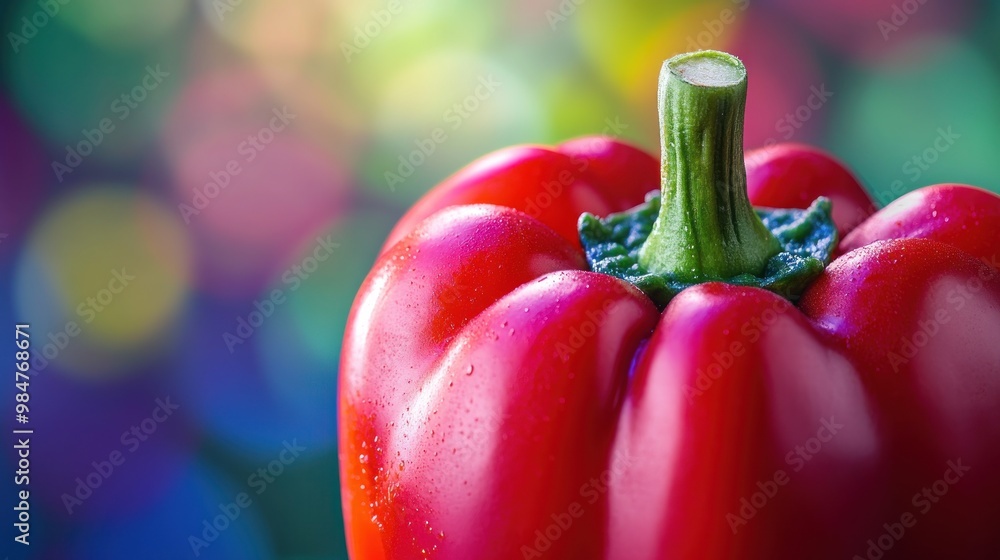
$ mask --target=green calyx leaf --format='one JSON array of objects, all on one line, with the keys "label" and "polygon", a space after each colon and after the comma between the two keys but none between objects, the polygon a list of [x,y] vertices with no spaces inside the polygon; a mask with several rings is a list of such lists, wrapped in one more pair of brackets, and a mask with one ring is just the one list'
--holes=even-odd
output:
[{"label": "green calyx leaf", "polygon": [[630,210],[600,218],[588,213],[582,214],[577,225],[590,270],[620,278],[633,284],[645,293],[661,308],[684,289],[702,283],[714,281],[766,289],[794,301],[816,277],[820,275],[830,260],[837,243],[837,232],[832,217],[832,204],[827,198],[819,197],[807,210],[754,208],[756,214],[781,246],[781,251],[768,259],[760,276],[746,273],[727,278],[688,275],[683,279],[672,273],[652,273],[640,264],[639,251],[650,235],[660,210],[661,196],[655,191],[648,194],[644,203]]}]

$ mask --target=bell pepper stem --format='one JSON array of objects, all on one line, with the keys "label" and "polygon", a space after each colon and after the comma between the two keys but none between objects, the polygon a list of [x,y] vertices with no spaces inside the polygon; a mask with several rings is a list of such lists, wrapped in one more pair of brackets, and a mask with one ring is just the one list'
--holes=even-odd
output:
[{"label": "bell pepper stem", "polygon": [[728,279],[744,274],[761,274],[770,258],[781,251],[781,245],[758,217],[748,199],[743,154],[743,124],[747,87],[746,70],[741,61],[732,55],[716,51],[700,51],[677,56],[666,61],[661,69],[658,94],[661,140],[661,183],[662,203],[651,233],[639,251],[639,263],[652,273],[672,275],[680,280],[699,281]]}]

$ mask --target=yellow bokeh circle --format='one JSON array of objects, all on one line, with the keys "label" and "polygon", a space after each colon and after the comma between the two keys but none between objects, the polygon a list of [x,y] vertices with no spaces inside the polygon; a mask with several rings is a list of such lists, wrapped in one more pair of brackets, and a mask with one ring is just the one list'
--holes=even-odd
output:
[{"label": "yellow bokeh circle", "polygon": [[192,264],[187,232],[175,213],[151,196],[120,187],[94,186],[76,192],[50,208],[31,232],[17,272],[17,300],[22,321],[39,321],[38,350],[46,362],[55,362],[66,369],[98,374],[138,362],[156,348],[184,302],[190,282]]}]

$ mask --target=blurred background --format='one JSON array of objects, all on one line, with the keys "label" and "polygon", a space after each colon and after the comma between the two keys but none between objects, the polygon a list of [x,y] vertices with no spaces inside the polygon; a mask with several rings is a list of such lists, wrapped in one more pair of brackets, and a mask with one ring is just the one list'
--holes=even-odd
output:
[{"label": "blurred background", "polygon": [[[344,559],[337,474],[335,396],[340,344],[350,303],[392,224],[417,198],[453,171],[488,151],[515,143],[553,143],[584,134],[616,135],[653,151],[658,146],[655,89],[661,61],[679,52],[707,48],[727,50],[743,58],[749,71],[746,147],[789,141],[818,144],[845,160],[881,204],[926,184],[949,181],[1000,189],[994,166],[1000,135],[1000,2],[964,0],[741,0],[642,2],[634,0],[389,0],[8,0],[0,21],[0,258],[0,327],[9,341],[16,323],[30,323],[32,362],[28,423],[16,421],[13,380],[0,384],[0,424],[4,430],[0,492],[4,554],[14,559]],[[30,459],[30,547],[14,543],[17,457],[11,429],[32,428]],[[15,348],[5,345],[3,364],[11,372]]]}]

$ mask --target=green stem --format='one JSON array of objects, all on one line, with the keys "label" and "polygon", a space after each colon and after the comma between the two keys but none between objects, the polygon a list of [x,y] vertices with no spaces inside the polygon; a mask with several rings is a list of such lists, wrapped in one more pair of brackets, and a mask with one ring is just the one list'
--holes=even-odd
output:
[{"label": "green stem", "polygon": [[761,275],[769,258],[782,251],[781,245],[759,218],[748,200],[743,155],[743,124],[747,84],[745,67],[735,56],[716,51],[702,51],[677,56],[663,63],[659,84],[659,107],[661,131],[661,181],[662,203],[651,233],[639,251],[639,263],[651,273],[672,276],[683,281],[701,281],[732,278],[744,274]]}]

